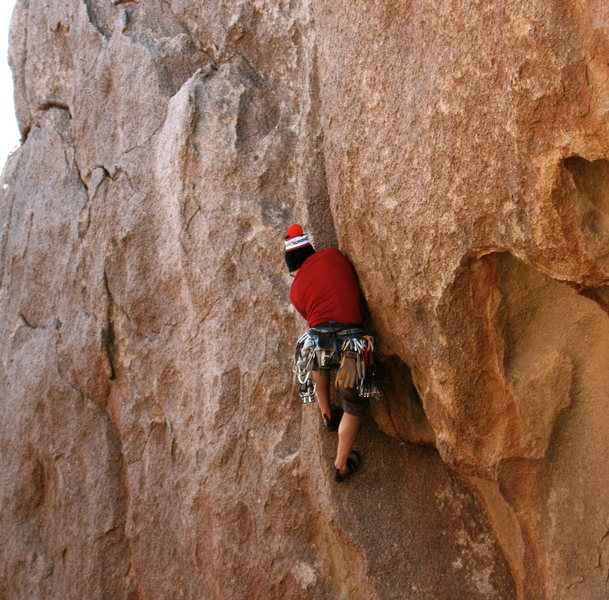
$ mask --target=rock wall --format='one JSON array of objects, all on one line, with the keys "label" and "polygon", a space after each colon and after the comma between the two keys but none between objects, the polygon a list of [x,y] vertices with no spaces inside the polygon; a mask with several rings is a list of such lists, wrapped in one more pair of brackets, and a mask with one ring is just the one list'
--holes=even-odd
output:
[{"label": "rock wall", "polygon": [[[11,57],[23,143],[4,168],[0,193],[0,451],[4,460],[0,493],[0,598],[236,599],[241,598],[588,600],[606,598],[609,569],[609,445],[606,434],[609,391],[609,138],[605,116],[609,82],[609,12],[600,0],[510,2],[263,2],[196,3],[185,0],[18,0],[12,24]],[[303,222],[318,247],[339,244],[357,268],[382,358],[384,399],[375,403],[357,444],[366,458],[361,474],[342,487],[329,480],[335,438],[322,430],[315,407],[300,408],[291,385],[291,345],[305,326],[290,308],[280,237],[290,222]]]}]

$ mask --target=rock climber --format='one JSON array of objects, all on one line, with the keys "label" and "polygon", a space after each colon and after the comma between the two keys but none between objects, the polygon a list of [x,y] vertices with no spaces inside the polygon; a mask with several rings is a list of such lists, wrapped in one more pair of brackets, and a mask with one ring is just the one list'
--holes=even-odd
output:
[{"label": "rock climber", "polygon": [[[344,339],[364,335],[362,307],[362,296],[355,272],[350,262],[338,249],[333,247],[318,251],[314,249],[300,224],[289,225],[284,241],[285,261],[289,271],[294,278],[290,290],[290,301],[308,324],[311,333],[340,348]],[[357,375],[355,358],[348,352],[343,352],[340,366],[334,382],[342,398],[342,410],[330,404],[330,375],[332,367],[338,365],[319,364],[319,353],[314,360],[311,375],[315,385],[315,394],[325,428],[329,431],[338,430],[338,442],[334,468],[334,481],[342,482],[359,468],[360,455],[352,449],[369,400],[357,394],[355,383]]]}]

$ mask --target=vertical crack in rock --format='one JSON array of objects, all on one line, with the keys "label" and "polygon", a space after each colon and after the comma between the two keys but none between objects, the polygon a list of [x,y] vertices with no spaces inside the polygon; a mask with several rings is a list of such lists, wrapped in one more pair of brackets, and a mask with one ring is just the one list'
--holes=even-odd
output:
[{"label": "vertical crack in rock", "polygon": [[305,172],[304,192],[306,199],[307,218],[311,228],[311,232],[315,241],[323,247],[338,246],[339,242],[327,182],[326,166],[323,128],[321,122],[322,107],[319,86],[319,68],[317,56],[317,47],[311,49],[312,55],[308,84],[309,88],[309,100],[310,104],[306,120],[307,134],[306,139],[310,139],[308,151],[305,155],[312,162]]},{"label": "vertical crack in rock", "polygon": [[115,342],[116,338],[114,326],[114,301],[109,287],[107,273],[104,271],[103,281],[106,298],[106,326],[101,329],[101,341],[107,361],[109,372],[108,378],[113,381],[116,377],[115,364]]}]

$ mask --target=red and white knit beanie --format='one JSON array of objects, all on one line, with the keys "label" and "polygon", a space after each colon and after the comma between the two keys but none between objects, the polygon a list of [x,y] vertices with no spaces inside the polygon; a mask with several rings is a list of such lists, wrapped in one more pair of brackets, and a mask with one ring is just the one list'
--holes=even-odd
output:
[{"label": "red and white knit beanie", "polygon": [[289,271],[294,271],[300,268],[301,266],[308,257],[316,252],[310,243],[308,236],[304,234],[302,226],[298,224],[291,224],[287,230],[287,235],[284,239],[285,261]]}]

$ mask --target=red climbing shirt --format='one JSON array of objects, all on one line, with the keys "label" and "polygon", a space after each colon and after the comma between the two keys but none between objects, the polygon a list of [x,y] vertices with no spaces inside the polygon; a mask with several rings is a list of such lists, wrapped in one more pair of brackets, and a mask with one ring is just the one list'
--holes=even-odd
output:
[{"label": "red climbing shirt", "polygon": [[298,271],[291,286],[290,293],[291,302],[302,316],[307,320],[309,327],[313,327],[327,321],[350,324],[363,324],[363,319],[361,305],[361,294],[355,272],[349,260],[336,248],[328,248],[317,252],[306,259]]}]

